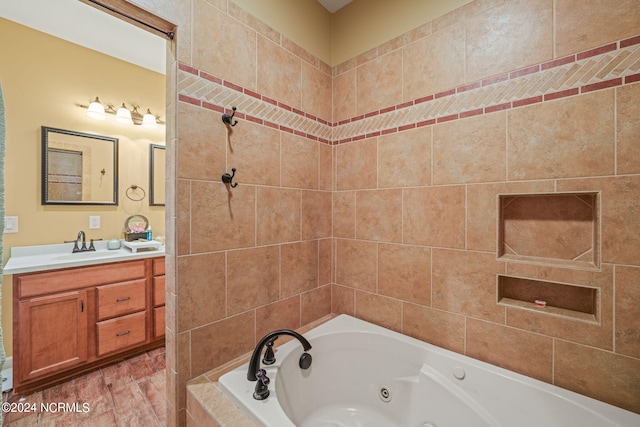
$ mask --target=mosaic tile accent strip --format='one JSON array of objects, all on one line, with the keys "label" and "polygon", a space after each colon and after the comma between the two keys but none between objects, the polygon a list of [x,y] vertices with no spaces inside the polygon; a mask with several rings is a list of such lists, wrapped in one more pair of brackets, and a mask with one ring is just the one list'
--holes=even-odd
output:
[{"label": "mosaic tile accent strip", "polygon": [[180,100],[222,112],[234,105],[239,110],[235,116],[329,144],[339,144],[414,128],[537,103],[640,81],[640,35],[632,38],[483,80],[372,112],[333,124],[264,96],[183,64],[178,67],[178,89]]}]

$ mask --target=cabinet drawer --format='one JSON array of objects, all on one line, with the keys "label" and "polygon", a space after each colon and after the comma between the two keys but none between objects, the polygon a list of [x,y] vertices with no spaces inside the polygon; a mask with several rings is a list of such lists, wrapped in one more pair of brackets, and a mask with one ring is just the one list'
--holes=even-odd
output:
[{"label": "cabinet drawer", "polygon": [[153,303],[155,307],[160,306],[165,304],[165,276],[153,277]]},{"label": "cabinet drawer", "polygon": [[158,338],[165,335],[165,308],[163,305],[162,307],[158,307],[154,309],[154,338]]},{"label": "cabinet drawer", "polygon": [[146,331],[146,312],[141,312],[97,323],[98,356],[102,356],[106,354],[125,349],[145,342],[146,338],[145,329]]},{"label": "cabinet drawer", "polygon": [[135,261],[76,268],[66,270],[27,274],[17,276],[19,298],[31,297],[37,295],[54,293],[110,283],[140,279],[145,277],[145,264],[144,260]]},{"label": "cabinet drawer", "polygon": [[154,276],[163,275],[165,274],[165,257],[161,257],[157,258],[153,258],[153,274]]},{"label": "cabinet drawer", "polygon": [[145,291],[146,279],[132,281],[101,286],[96,287],[97,311],[98,320],[102,320],[112,317],[144,310],[146,306]]}]

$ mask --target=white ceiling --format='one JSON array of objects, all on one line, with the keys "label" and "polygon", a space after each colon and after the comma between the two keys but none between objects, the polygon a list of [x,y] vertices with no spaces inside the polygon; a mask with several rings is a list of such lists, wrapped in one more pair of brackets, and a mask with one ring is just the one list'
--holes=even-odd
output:
[{"label": "white ceiling", "polygon": [[0,16],[4,18],[54,36],[83,46],[160,73],[165,74],[166,66],[165,60],[166,50],[166,41],[161,37],[146,31],[77,0],[0,0]]},{"label": "white ceiling", "polygon": [[318,0],[329,12],[333,13],[340,9],[351,2],[353,0]]}]

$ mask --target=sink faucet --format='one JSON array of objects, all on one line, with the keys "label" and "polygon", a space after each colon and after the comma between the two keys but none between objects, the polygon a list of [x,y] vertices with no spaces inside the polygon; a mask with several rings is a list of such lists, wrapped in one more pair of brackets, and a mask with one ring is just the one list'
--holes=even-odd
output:
[{"label": "sink faucet", "polygon": [[[91,239],[89,248],[86,245],[86,236],[83,230],[79,231],[75,240],[71,241],[65,241],[65,243],[69,243],[73,242],[74,246],[72,252],[73,253],[91,251],[95,251],[94,243],[94,239]],[[79,242],[83,243],[79,246]],[[96,239],[99,240],[101,239]]]},{"label": "sink faucet", "polygon": [[281,335],[288,335],[297,339],[303,345],[304,353],[300,356],[299,363],[300,368],[306,370],[311,366],[312,358],[308,351],[312,348],[311,344],[301,335],[293,330],[283,329],[271,332],[264,336],[257,345],[253,353],[248,367],[247,378],[250,381],[257,381],[253,397],[257,400],[265,400],[269,395],[268,385],[270,381],[264,369],[260,369],[260,359],[263,347],[269,342],[272,346],[274,340]]}]

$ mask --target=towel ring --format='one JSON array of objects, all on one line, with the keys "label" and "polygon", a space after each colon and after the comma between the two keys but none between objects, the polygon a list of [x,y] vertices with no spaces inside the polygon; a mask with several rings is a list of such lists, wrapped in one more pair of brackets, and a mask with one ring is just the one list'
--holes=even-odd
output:
[{"label": "towel ring", "polygon": [[[135,185],[131,185],[126,191],[125,193],[127,197],[128,198],[133,201],[142,201],[146,197],[146,193],[144,189],[142,187]],[[130,193],[130,189],[132,194],[134,192],[139,189],[142,191],[142,197],[140,198],[136,198],[132,197]]]}]

